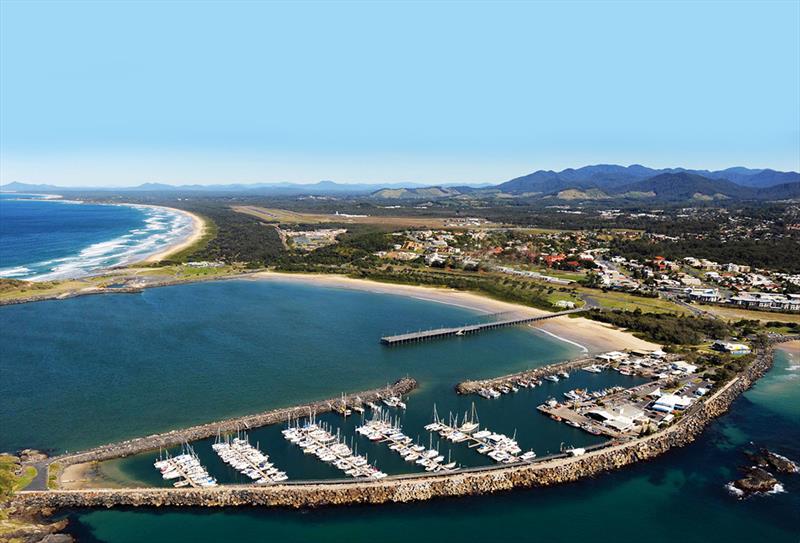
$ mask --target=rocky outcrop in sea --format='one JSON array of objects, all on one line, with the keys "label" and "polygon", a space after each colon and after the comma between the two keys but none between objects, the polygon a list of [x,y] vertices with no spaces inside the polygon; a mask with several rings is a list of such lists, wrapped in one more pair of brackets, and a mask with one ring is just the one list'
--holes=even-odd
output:
[{"label": "rocky outcrop in sea", "polygon": [[783,492],[783,486],[772,472],[794,474],[800,472],[797,463],[781,455],[761,447],[757,452],[744,451],[745,455],[752,464],[746,467],[741,468],[744,477],[730,482],[725,486],[731,493],[741,499],[758,494],[771,494]]}]

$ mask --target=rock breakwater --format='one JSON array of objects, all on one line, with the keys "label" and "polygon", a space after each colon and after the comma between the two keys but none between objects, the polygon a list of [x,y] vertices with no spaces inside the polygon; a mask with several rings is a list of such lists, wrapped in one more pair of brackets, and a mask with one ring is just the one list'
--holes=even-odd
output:
[{"label": "rock breakwater", "polygon": [[168,507],[198,506],[203,507],[258,506],[276,506],[298,508],[353,504],[373,504],[420,501],[438,497],[460,496],[493,493],[518,488],[544,487],[578,480],[654,458],[675,447],[683,447],[693,442],[709,422],[726,412],[733,401],[772,366],[773,348],[769,345],[758,350],[751,364],[735,378],[685,412],[674,424],[651,435],[623,443],[615,443],[574,457],[562,456],[548,458],[522,465],[488,467],[462,470],[448,474],[416,474],[390,477],[378,482],[351,481],[305,482],[258,487],[250,486],[225,486],[212,489],[131,489],[31,491],[18,493],[14,500],[27,506],[61,508],[131,506]]},{"label": "rock breakwater", "polygon": [[[341,398],[333,398],[297,406],[277,409],[250,415],[218,421],[105,445],[84,451],[57,456],[50,459],[50,463],[58,464],[62,468],[69,465],[87,462],[100,461],[123,457],[161,448],[167,448],[216,435],[218,433],[226,433],[286,422],[288,420],[307,416],[311,413],[319,414],[331,411],[342,402]],[[387,387],[348,394],[347,398],[359,397],[363,402],[374,401],[392,395],[405,395],[417,387],[417,381],[411,378],[404,378]]]}]

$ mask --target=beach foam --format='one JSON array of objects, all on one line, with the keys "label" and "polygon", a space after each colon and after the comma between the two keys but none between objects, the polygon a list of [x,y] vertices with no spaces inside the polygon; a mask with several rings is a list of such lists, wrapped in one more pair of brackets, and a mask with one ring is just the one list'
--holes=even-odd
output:
[{"label": "beach foam", "polygon": [[10,268],[0,269],[0,277],[11,278],[19,277],[27,275],[31,271],[29,268],[22,266],[18,267],[14,267]]},{"label": "beach foam", "polygon": [[[121,236],[92,244],[82,249],[76,254],[8,268],[0,269],[0,277],[9,277],[37,281],[77,278],[98,273],[105,269],[129,264],[146,258],[188,238],[194,231],[193,219],[187,214],[179,211],[161,207],[130,204],[118,204],[139,209],[144,215],[142,223]],[[61,200],[57,203],[77,203]]]}]

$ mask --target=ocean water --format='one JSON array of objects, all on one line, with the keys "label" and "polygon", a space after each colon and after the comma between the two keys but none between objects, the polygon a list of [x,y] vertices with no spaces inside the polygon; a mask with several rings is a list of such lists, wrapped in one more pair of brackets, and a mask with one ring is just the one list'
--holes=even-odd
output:
[{"label": "ocean water", "polygon": [[[452,386],[463,378],[490,376],[577,356],[576,347],[526,329],[506,329],[471,337],[392,348],[380,346],[378,336],[417,327],[461,323],[479,316],[463,308],[389,295],[276,282],[242,280],[159,288],[139,294],[115,294],[0,308],[0,450],[29,446],[70,451],[113,440],[368,388],[410,375],[420,380],[420,389],[410,395],[402,423],[406,433],[428,439],[423,429],[435,401],[440,413],[468,410],[472,398],[458,398]],[[624,470],[566,486],[415,504],[294,511],[251,508],[218,510],[132,509],[69,512],[73,532],[83,541],[376,541],[594,541],[747,541],[796,542],[800,537],[796,513],[800,508],[800,476],[782,475],[786,493],[736,500],[723,487],[745,461],[740,449],[752,441],[795,459],[800,458],[798,358],[779,351],[774,369],[690,446]],[[544,454],[566,444],[580,446],[598,439],[539,415],[534,407],[547,397],[580,385],[598,389],[628,378],[610,372],[597,375],[577,371],[569,380],[492,401],[474,398],[482,425],[517,436],[522,446]],[[284,442],[277,427],[255,430],[252,436],[293,479],[334,477],[339,474]],[[109,463],[106,470],[121,483],[161,484],[152,467],[152,453]],[[384,446],[359,442],[359,448],[387,472],[414,471]],[[195,445],[213,475],[227,482],[237,478],[213,460],[207,441]],[[454,461],[476,466],[485,458],[460,445],[451,445]],[[328,414],[325,418],[349,436],[356,421]]]},{"label": "ocean water", "polygon": [[192,230],[191,221],[186,215],[162,208],[126,205],[102,205],[30,195],[0,193],[0,277],[34,280],[45,280],[81,277],[109,267],[129,263],[155,253],[189,235]]}]

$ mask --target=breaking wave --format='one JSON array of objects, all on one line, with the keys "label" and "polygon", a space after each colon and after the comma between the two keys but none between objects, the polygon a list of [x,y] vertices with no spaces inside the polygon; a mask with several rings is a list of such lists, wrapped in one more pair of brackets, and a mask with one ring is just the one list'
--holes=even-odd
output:
[{"label": "breaking wave", "polygon": [[153,206],[124,204],[138,209],[144,213],[145,217],[141,225],[116,238],[92,244],[82,249],[78,253],[58,258],[8,268],[0,269],[0,277],[40,281],[75,278],[95,274],[105,269],[129,264],[146,258],[184,240],[192,234],[194,228],[192,218],[187,214],[171,209]]}]

